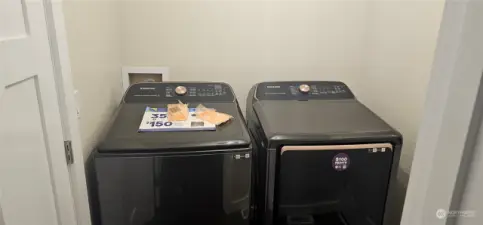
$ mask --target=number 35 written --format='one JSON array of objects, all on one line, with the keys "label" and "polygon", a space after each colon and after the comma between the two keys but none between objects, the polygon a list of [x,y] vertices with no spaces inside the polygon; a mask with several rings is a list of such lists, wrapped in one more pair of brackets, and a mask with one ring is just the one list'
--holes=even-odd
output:
[{"label": "number 35 written", "polygon": [[152,119],[163,118],[167,118],[167,114],[152,114],[152,118],[151,116]]}]

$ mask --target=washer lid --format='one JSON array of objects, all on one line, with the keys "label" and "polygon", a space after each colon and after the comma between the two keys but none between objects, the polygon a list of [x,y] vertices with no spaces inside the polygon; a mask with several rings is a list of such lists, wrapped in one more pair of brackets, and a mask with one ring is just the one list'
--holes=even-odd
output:
[{"label": "washer lid", "polygon": [[267,138],[271,140],[313,140],[317,141],[341,139],[342,138],[355,138],[373,136],[387,136],[398,137],[401,135],[370,110],[355,99],[347,100],[320,100],[298,101],[261,101],[254,103],[253,107],[259,119],[264,132]]},{"label": "washer lid", "polygon": [[[240,114],[236,103],[202,103],[207,107],[211,107],[216,109],[221,112],[227,113],[235,117],[226,124],[217,127],[216,131],[191,131],[169,132],[138,132],[139,126],[145,111],[146,106],[162,108],[166,108],[166,104],[121,104],[116,117],[106,136],[98,146],[98,152],[130,152],[179,151],[228,149],[248,147],[250,144],[250,138],[243,119]],[[192,107],[199,103],[191,103]]]}]

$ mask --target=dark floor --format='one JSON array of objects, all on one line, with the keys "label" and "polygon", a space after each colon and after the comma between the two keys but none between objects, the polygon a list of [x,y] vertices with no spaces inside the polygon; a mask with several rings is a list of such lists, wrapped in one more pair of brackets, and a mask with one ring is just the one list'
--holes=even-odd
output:
[{"label": "dark floor", "polygon": [[278,220],[277,225],[329,225],[347,225],[344,221],[344,220],[339,214],[335,213],[329,213],[331,214],[326,214],[318,216],[316,216],[312,219],[297,218],[293,218],[291,219],[292,223],[288,222],[287,218],[281,218]]}]

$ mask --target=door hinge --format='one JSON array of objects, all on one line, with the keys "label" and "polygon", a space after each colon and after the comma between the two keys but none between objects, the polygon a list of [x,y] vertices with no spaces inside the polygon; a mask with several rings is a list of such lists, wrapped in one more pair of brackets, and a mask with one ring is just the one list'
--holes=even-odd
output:
[{"label": "door hinge", "polygon": [[67,164],[70,165],[74,163],[74,158],[72,148],[72,144],[70,140],[66,141],[64,141],[64,146],[65,150],[66,160]]}]

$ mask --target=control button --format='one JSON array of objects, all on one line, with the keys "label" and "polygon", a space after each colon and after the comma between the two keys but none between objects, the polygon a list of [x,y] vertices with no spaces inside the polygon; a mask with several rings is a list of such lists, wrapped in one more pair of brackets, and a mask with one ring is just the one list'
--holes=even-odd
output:
[{"label": "control button", "polygon": [[176,86],[175,92],[176,94],[182,96],[180,95],[184,95],[188,92],[187,91],[186,87],[182,86],[178,86],[177,88]]},{"label": "control button", "polygon": [[303,93],[307,93],[310,92],[310,86],[306,84],[303,84],[299,86],[299,91]]}]

